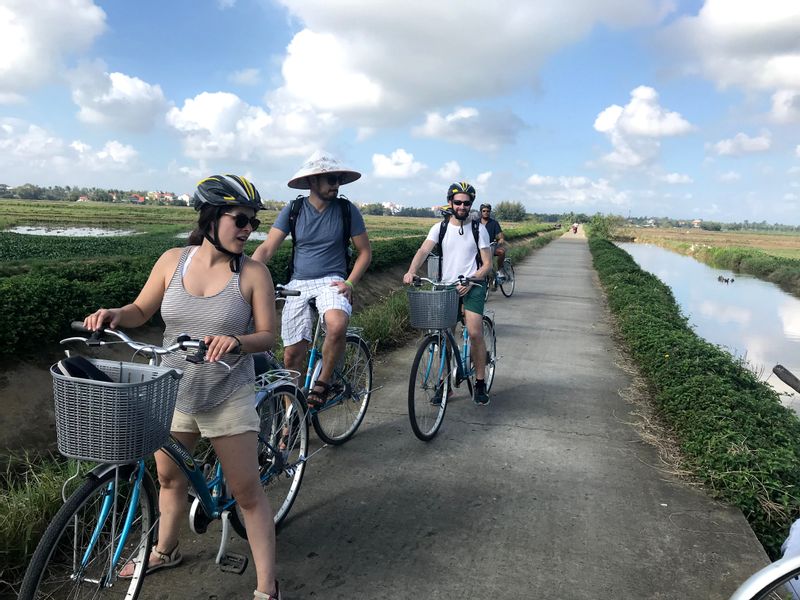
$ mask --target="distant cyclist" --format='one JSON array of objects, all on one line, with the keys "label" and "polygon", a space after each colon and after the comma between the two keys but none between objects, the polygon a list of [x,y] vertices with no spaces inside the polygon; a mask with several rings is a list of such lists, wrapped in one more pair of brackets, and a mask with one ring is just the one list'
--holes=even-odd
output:
[{"label": "distant cyclist", "polygon": [[496,242],[495,252],[494,253],[497,258],[496,269],[498,273],[502,273],[502,268],[506,253],[505,242],[505,238],[501,227],[498,221],[491,217],[492,205],[484,202],[480,207],[481,222],[486,228],[489,235],[490,242]]},{"label": "distant cyclist", "polygon": [[[457,284],[459,276],[482,279],[486,277],[491,267],[491,258],[489,236],[485,226],[479,222],[470,219],[470,210],[476,195],[475,187],[466,182],[456,182],[448,187],[449,218],[432,226],[427,237],[415,255],[407,272],[403,278],[404,283],[409,284],[430,253],[439,245],[441,253],[441,282],[454,284],[463,303],[465,322],[470,338],[471,354],[477,373],[482,376],[485,372],[487,356],[482,323],[485,297],[485,283],[465,286]],[[490,399],[483,377],[475,380],[474,401],[483,406],[489,403]]]}]

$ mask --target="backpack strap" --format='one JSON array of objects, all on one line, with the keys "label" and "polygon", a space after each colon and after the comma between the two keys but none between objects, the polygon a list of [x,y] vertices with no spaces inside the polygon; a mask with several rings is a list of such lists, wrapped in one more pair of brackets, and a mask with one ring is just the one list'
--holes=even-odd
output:
[{"label": "backpack strap", "polygon": [[290,233],[292,240],[292,247],[291,256],[287,266],[287,283],[291,280],[293,272],[293,267],[295,255],[296,223],[300,212],[302,208],[302,204],[305,198],[303,195],[298,195],[291,203],[289,215],[289,223]]},{"label": "backpack strap", "polygon": [[[350,259],[352,254],[350,249],[351,229],[352,218],[351,213],[351,203],[344,195],[340,195],[337,201],[340,205],[343,228],[343,239],[342,239],[345,262],[345,270],[349,273],[350,267]],[[347,277],[348,273],[344,275]]]},{"label": "backpack strap", "polygon": [[443,241],[445,237],[447,231],[447,227],[449,222],[449,216],[445,216],[440,225],[438,241],[439,256],[440,258],[438,262],[438,277],[437,281],[442,281],[443,271],[442,273],[443,265]]},{"label": "backpack strap", "polygon": [[480,251],[480,233],[479,229],[480,225],[480,221],[476,220],[472,220],[472,231],[473,235],[476,245],[476,263],[479,270],[483,266],[483,262]]}]

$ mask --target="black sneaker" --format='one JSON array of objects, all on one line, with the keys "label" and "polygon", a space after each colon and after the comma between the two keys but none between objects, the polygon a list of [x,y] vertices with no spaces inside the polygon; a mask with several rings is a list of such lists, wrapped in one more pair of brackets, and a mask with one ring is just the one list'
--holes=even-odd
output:
[{"label": "black sneaker", "polygon": [[485,386],[486,385],[480,386],[475,385],[473,398],[476,404],[481,405],[488,405],[490,401],[490,398]]}]

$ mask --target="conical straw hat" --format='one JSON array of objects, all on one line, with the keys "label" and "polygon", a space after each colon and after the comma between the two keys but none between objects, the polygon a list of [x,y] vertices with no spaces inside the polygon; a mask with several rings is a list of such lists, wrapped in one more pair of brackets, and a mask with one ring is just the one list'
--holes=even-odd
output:
[{"label": "conical straw hat", "polygon": [[288,183],[288,187],[295,189],[310,189],[309,176],[332,173],[336,173],[341,175],[341,185],[347,184],[357,180],[361,177],[360,173],[344,167],[337,159],[330,154],[320,150],[309,157]]}]

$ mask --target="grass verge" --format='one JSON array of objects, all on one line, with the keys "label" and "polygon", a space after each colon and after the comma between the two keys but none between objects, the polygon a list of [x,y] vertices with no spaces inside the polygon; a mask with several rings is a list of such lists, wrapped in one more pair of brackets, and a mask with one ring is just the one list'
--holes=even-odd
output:
[{"label": "grass verge", "polygon": [[726,351],[698,337],[688,325],[669,288],[656,277],[640,269],[629,255],[604,238],[594,238],[589,241],[594,263],[623,337],[642,373],[654,390],[657,409],[672,429],[685,459],[686,467],[702,480],[713,495],[739,507],[770,556],[775,559],[792,522],[800,516],[800,421],[795,413],[782,405],[776,392]]}]

